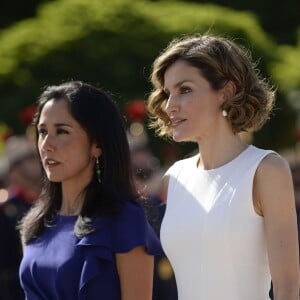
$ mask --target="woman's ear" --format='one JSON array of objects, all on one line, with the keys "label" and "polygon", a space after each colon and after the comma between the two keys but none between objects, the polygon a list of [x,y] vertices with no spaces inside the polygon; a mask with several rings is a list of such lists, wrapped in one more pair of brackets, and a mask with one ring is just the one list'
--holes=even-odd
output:
[{"label": "woman's ear", "polygon": [[235,83],[233,81],[229,80],[222,89],[223,97],[223,103],[234,97],[236,93],[237,88],[236,87]]},{"label": "woman's ear", "polygon": [[92,156],[95,157],[100,157],[102,153],[102,150],[99,145],[98,145],[94,143],[92,147]]}]

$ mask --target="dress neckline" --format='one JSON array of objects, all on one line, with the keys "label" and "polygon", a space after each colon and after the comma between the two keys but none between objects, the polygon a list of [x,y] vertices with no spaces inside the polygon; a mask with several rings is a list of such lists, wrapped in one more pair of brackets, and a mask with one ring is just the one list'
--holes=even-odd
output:
[{"label": "dress neckline", "polygon": [[60,221],[61,222],[75,221],[78,217],[78,215],[69,215],[57,214],[56,216],[56,220]]},{"label": "dress neckline", "polygon": [[193,163],[194,167],[200,172],[205,173],[213,173],[229,167],[242,157],[246,153],[254,146],[251,145],[246,145],[248,146],[239,153],[239,154],[229,161],[218,167],[210,169],[202,169],[198,168],[197,164],[198,164],[200,153],[199,153],[194,157],[195,159]]}]

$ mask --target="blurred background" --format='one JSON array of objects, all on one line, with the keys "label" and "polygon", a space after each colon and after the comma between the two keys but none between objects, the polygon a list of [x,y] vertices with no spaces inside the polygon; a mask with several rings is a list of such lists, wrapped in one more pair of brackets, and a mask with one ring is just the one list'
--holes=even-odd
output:
[{"label": "blurred background", "polygon": [[[110,0],[12,0],[0,2],[0,147],[8,136],[14,134],[23,134],[31,120],[34,109],[34,104],[43,87],[50,84],[57,84],[70,79],[78,79],[103,87],[111,92],[124,111],[128,126],[136,122],[146,123],[147,119],[139,102],[132,103],[126,113],[125,106],[136,100],[144,101],[151,88],[148,78],[151,70],[152,61],[174,36],[198,32],[202,33],[209,32],[231,37],[251,51],[261,70],[277,88],[277,105],[272,118],[259,133],[254,134],[253,142],[258,146],[286,152],[290,159],[295,159],[296,145],[300,138],[300,47],[300,2],[296,0],[238,0],[190,1]],[[153,151],[163,165],[168,163],[174,145],[156,138],[146,129]],[[194,145],[185,144],[176,149],[178,155],[183,155],[193,149]]]},{"label": "blurred background", "polygon": [[[31,124],[37,97],[45,86],[69,80],[82,80],[110,91],[122,110],[128,129],[128,134],[137,185],[142,192],[148,195],[152,204],[157,203],[152,212],[153,225],[158,232],[163,209],[159,204],[158,186],[162,174],[170,164],[195,150],[195,145],[187,143],[179,145],[159,139],[147,127],[148,120],[144,102],[151,89],[149,78],[152,62],[172,38],[179,35],[208,32],[234,38],[237,43],[249,49],[260,70],[277,89],[276,107],[272,117],[261,131],[244,136],[257,146],[278,151],[290,162],[294,177],[297,202],[299,206],[300,188],[300,0],[217,0],[213,1],[131,0],[12,0],[0,2],[0,215],[4,214],[2,228],[12,225],[11,233],[17,221],[26,211],[39,193],[39,182],[40,170],[35,162],[39,160],[33,150],[34,134]],[[153,299],[163,300],[176,299],[176,288],[171,268],[165,258],[156,262],[156,286]],[[10,259],[15,262],[13,267],[7,263],[6,254],[2,251],[3,264],[0,268],[0,299],[22,299],[12,293],[14,287],[20,255]],[[8,233],[0,233],[1,245],[8,242]],[[24,184],[25,179],[30,179],[31,175],[35,175],[34,180]],[[11,252],[14,246],[9,246],[6,251]]]}]

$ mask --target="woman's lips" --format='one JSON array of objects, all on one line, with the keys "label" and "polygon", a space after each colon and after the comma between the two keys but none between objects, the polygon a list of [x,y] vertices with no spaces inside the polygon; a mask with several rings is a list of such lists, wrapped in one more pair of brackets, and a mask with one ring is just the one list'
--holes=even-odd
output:
[{"label": "woman's lips", "polygon": [[61,163],[53,159],[48,158],[44,160],[44,165],[48,167],[54,167],[59,165]]},{"label": "woman's lips", "polygon": [[176,127],[186,121],[186,119],[172,119],[171,121],[171,125],[172,127]]}]

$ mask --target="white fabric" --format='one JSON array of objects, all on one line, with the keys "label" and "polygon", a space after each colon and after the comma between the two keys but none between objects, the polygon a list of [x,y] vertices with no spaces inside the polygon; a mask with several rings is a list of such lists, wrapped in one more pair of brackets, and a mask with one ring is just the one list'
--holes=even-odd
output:
[{"label": "white fabric", "polygon": [[201,170],[197,168],[197,160],[199,155],[176,162],[167,172],[170,176],[166,211],[161,228],[161,239],[164,250],[173,267],[177,283],[179,300],[264,300],[269,299],[268,293],[271,279],[269,269],[265,239],[263,218],[254,211],[252,195],[253,181],[256,170],[262,159],[273,151],[263,150],[249,145],[243,152],[231,161],[220,167],[212,170]]}]

